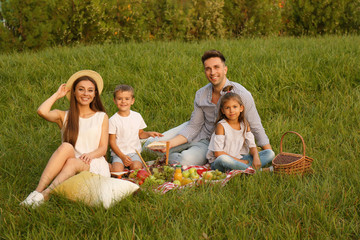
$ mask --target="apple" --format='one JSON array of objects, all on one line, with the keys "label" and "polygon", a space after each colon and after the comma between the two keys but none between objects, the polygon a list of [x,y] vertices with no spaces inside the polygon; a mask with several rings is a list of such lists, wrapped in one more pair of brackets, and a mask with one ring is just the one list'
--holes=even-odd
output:
[{"label": "apple", "polygon": [[189,178],[190,174],[189,170],[184,171],[182,172],[183,178]]},{"label": "apple", "polygon": [[194,173],[193,171],[190,175],[190,177],[192,180],[196,180],[199,179],[200,176],[199,175],[196,171]]},{"label": "apple", "polygon": [[138,180],[143,181],[148,177],[151,175],[146,171],[147,170],[142,169],[140,170],[139,170],[136,176]]},{"label": "apple", "polygon": [[180,186],[181,186],[181,182],[179,180],[175,180],[174,179],[173,184]]},{"label": "apple", "polygon": [[188,170],[190,173],[191,174],[193,173],[196,172],[196,168],[191,168]]}]

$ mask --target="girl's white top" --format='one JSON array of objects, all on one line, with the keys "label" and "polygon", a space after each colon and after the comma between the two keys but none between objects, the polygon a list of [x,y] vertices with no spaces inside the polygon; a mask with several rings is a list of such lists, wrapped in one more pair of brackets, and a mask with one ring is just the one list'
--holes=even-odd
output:
[{"label": "girl's white top", "polygon": [[[227,123],[225,119],[223,119],[217,124],[221,124],[224,128],[224,135],[216,135],[215,132],[212,134],[208,149],[207,156],[209,163],[214,162],[216,158],[213,151],[223,151],[231,156],[241,159],[243,155],[249,154],[249,148],[256,147],[254,136],[250,131],[248,133],[243,122],[240,125],[241,130],[235,130]],[[244,133],[245,130],[245,135]]]},{"label": "girl's white top", "polygon": [[[88,118],[83,118],[79,117],[79,128],[78,137],[75,146],[75,157],[78,158],[85,153],[89,153],[95,150],[99,147],[102,131],[102,125],[104,120],[105,114],[104,112],[96,112],[94,115]],[[108,164],[104,157],[99,157],[101,158],[96,158],[91,160],[90,167],[90,172],[110,177],[110,173]],[[65,119],[67,119],[68,110],[65,115]],[[65,128],[65,123],[62,131],[62,133]]]}]

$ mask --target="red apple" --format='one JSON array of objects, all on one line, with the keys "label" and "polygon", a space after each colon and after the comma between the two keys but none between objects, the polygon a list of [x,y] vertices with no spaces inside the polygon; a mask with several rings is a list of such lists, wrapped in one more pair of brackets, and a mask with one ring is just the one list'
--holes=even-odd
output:
[{"label": "red apple", "polygon": [[146,171],[147,170],[142,169],[140,170],[139,170],[136,176],[138,180],[143,181],[149,176],[151,175]]}]

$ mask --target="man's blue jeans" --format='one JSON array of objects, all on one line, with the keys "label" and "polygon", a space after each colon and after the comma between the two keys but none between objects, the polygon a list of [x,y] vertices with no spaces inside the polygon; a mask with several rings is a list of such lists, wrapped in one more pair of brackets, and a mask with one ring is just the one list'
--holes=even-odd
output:
[{"label": "man's blue jeans", "polygon": [[[213,170],[217,169],[223,172],[236,169],[237,170],[244,170],[251,166],[252,166],[253,158],[250,154],[248,154],[243,156],[242,160],[247,160],[249,164],[245,164],[236,160],[230,156],[228,155],[222,155],[216,158],[214,162],[212,163],[211,164],[211,169]],[[272,150],[268,149],[259,152],[260,161],[261,163],[261,167],[265,166],[272,161],[275,156],[275,154]]]},{"label": "man's blue jeans", "polygon": [[[169,154],[169,164],[193,165],[203,165],[207,163],[206,155],[207,153],[209,141],[204,139],[202,140],[183,144],[170,149]],[[159,138],[158,137],[154,138],[150,137],[145,143],[142,150],[146,150],[146,146],[152,142],[157,141],[167,141],[176,136],[188,123],[188,121],[178,126],[163,133],[164,136]]]}]

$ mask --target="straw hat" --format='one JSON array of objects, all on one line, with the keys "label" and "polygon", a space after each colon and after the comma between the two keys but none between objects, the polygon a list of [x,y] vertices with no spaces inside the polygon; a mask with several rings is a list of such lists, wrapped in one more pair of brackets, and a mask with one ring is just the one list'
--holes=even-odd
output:
[{"label": "straw hat", "polygon": [[[82,70],[73,74],[69,79],[66,84],[67,89],[71,89],[73,84],[77,79],[81,77],[86,76],[90,77],[96,82],[99,94],[100,95],[103,89],[103,80],[99,73],[96,72],[91,70]],[[66,95],[69,101],[71,92],[70,90]]]}]

